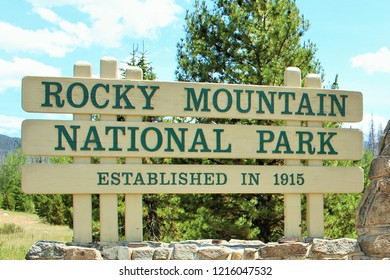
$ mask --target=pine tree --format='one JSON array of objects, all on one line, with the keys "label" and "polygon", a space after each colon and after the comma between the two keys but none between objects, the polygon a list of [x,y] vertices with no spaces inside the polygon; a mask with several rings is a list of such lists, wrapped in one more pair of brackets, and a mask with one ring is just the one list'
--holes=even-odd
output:
[{"label": "pine tree", "polygon": [[375,128],[374,119],[372,114],[369,127],[368,144],[368,149],[376,158],[377,154],[377,149],[378,143],[377,136]]},{"label": "pine tree", "polygon": [[[136,66],[141,68],[143,72],[143,79],[146,80],[155,80],[157,77],[151,64],[148,59],[149,54],[148,53],[145,49],[144,43],[142,46],[142,50],[141,51],[138,44],[133,44],[133,48],[131,53],[130,54],[130,58],[129,60],[125,62],[127,66]],[[122,74],[123,78],[125,75],[125,69],[121,69]]]},{"label": "pine tree", "polygon": [[[177,57],[178,63],[176,74],[178,81],[271,85],[283,85],[283,72],[290,66],[300,67],[303,75],[309,73],[322,73],[321,65],[315,56],[317,47],[312,43],[303,41],[302,37],[309,28],[309,24],[300,13],[294,0],[243,1],[213,0],[211,9],[204,1],[195,1],[194,11],[186,13],[185,38],[181,39],[177,46]],[[177,236],[185,238],[226,238],[259,239],[265,241],[276,240],[283,235],[283,207],[281,195],[234,195],[222,194],[220,195],[188,195],[178,196],[178,212],[177,221],[183,222],[177,227]],[[203,164],[241,164],[272,165],[278,161],[204,159]],[[265,121],[221,119],[198,119],[197,122],[208,123],[219,123],[272,124],[274,121]],[[199,163],[199,160],[185,160],[175,159],[173,163]]]}]

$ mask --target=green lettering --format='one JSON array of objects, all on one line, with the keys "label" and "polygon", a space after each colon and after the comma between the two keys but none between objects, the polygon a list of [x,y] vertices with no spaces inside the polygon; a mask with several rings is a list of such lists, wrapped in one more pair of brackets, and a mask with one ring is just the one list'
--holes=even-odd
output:
[{"label": "green lettering", "polygon": [[[65,102],[63,99],[62,101],[59,94],[62,92],[62,85],[58,82],[47,82],[43,81],[42,83],[45,87],[45,103],[41,104],[42,107],[53,107],[53,104],[51,104],[50,99],[51,96],[55,98],[55,103],[56,107],[60,108],[64,106]],[[56,88],[52,90],[52,86]]]},{"label": "green lettering", "polygon": [[136,131],[139,130],[139,127],[127,127],[127,128],[130,132],[130,141],[128,151],[139,151],[139,150],[136,146],[137,141],[136,140]]},{"label": "green lettering", "polygon": [[198,145],[201,145],[203,148],[199,151],[202,152],[211,152],[211,151],[208,147],[203,130],[200,128],[198,128],[195,133],[194,139],[191,148],[187,151],[190,152],[198,152],[198,149],[194,148]]},{"label": "green lettering", "polygon": [[176,145],[181,152],[184,152],[185,150],[185,132],[189,130],[186,128],[178,128],[178,129],[181,133],[181,137],[180,139],[173,128],[165,128],[165,130],[167,133],[167,148],[164,150],[168,152],[172,152],[175,150],[173,149],[172,148],[172,137]]},{"label": "green lettering", "polygon": [[204,185],[213,185],[214,183],[214,173],[210,173],[206,172],[204,174],[205,179],[204,177]]},{"label": "green lettering", "polygon": [[122,172],[122,177],[126,178],[125,179],[125,181],[124,185],[131,185],[131,182],[130,184],[129,180],[131,176],[132,178],[133,174],[132,172]]},{"label": "green lettering", "polygon": [[[202,100],[203,102],[203,108],[200,110],[203,112],[210,112],[210,110],[208,107],[208,92],[211,90],[208,88],[202,88],[198,98],[197,97],[194,88],[184,88],[187,92],[187,105],[184,109],[184,111],[192,111],[195,109],[195,111],[199,111],[199,109],[201,106]],[[194,108],[192,108],[191,104],[191,100],[193,102]]]},{"label": "green lettering", "polygon": [[[267,153],[267,152],[264,148],[264,144],[272,142],[274,139],[274,134],[272,131],[268,130],[256,130],[257,133],[259,133],[259,149],[255,152],[260,153]],[[266,138],[265,139],[265,134],[268,134],[268,137]]]},{"label": "green lettering", "polygon": [[[72,107],[77,108],[81,108],[85,106],[87,104],[89,95],[87,87],[83,84],[79,82],[75,82],[77,83],[73,83],[68,87],[67,92],[67,98],[68,102]],[[73,89],[77,87],[81,88],[82,92],[82,99],[79,104],[75,103],[75,102],[73,99]]]},{"label": "green lettering", "polygon": [[[130,89],[134,88],[134,86],[132,85],[128,85],[128,84],[124,86],[125,88],[125,90],[121,93],[120,91],[123,86],[124,85],[113,85],[116,91],[115,92],[115,105],[111,108],[118,109],[123,109],[121,108],[128,109],[135,109],[135,106],[133,106],[128,97],[127,94],[128,93]],[[125,106],[123,106],[121,105],[122,99],[125,104]]]},{"label": "green lettering", "polygon": [[216,173],[217,178],[216,182],[217,181],[216,185],[225,185],[227,182],[227,175],[224,173]]},{"label": "green lettering", "polygon": [[231,144],[227,144],[229,145],[223,150],[221,148],[221,133],[224,132],[224,129],[213,129],[213,130],[216,134],[216,149],[212,151],[215,152],[231,152]]},{"label": "green lettering", "polygon": [[201,177],[202,173],[198,172],[199,173],[190,173],[190,185],[202,185],[201,181]]},{"label": "green lettering", "polygon": [[293,152],[291,149],[286,132],[287,131],[281,131],[277,141],[277,144],[275,150],[271,151],[274,153],[281,153],[280,148],[280,147],[284,147],[285,149],[284,153],[287,154],[292,154]]},{"label": "green lettering", "polygon": [[331,111],[329,115],[330,116],[336,116],[335,109],[335,104],[341,116],[345,117],[345,99],[349,96],[347,95],[340,95],[341,99],[341,104],[336,94],[329,94],[329,95],[331,99]]},{"label": "green lettering", "polygon": [[316,114],[319,116],[326,116],[326,113],[324,111],[324,100],[326,96],[326,94],[323,94],[317,93],[317,95],[319,98],[319,112]]},{"label": "green lettering", "polygon": [[[317,153],[320,154],[338,154],[337,150],[336,152],[335,150],[331,144],[330,141],[337,133],[335,132],[318,132],[316,133],[320,135],[320,151]],[[325,146],[327,146],[329,151],[328,153],[325,152]],[[326,134],[330,135],[325,139]]]},{"label": "green lettering", "polygon": [[[305,152],[303,148],[303,145],[306,144],[307,148],[307,152],[310,154],[314,154],[316,150],[316,149],[312,147],[311,141],[313,140],[313,134],[310,132],[301,131],[297,131],[298,136],[299,148],[297,152],[295,153],[300,154],[305,154]],[[307,137],[307,139],[304,139],[304,135],[308,136]]]},{"label": "green lettering", "polygon": [[136,173],[135,179],[133,183],[133,185],[145,185],[144,178],[143,180],[142,173],[138,172],[139,173]]},{"label": "green lettering", "polygon": [[109,91],[109,85],[107,84],[103,85],[105,84],[97,83],[99,84],[94,85],[91,91],[91,101],[93,105],[97,108],[101,109],[106,108],[109,102],[107,99],[103,104],[98,104],[96,96],[98,87],[99,88],[103,88],[107,94]]},{"label": "green lettering", "polygon": [[[315,115],[312,110],[312,109],[309,97],[307,93],[303,93],[302,96],[299,106],[298,111],[295,113],[298,115]],[[308,112],[304,113],[302,112],[303,108],[304,109]]]},{"label": "green lettering", "polygon": [[157,185],[158,183],[158,182],[157,178],[158,174],[153,172],[149,172],[148,175],[148,185]]},{"label": "green lettering", "polygon": [[104,151],[105,149],[102,145],[100,140],[99,135],[97,131],[96,126],[90,126],[89,131],[88,131],[84,145],[80,150],[86,151],[90,151],[91,149],[92,148],[88,147],[91,143],[94,143],[95,144],[94,151]]},{"label": "green lettering", "polygon": [[122,148],[119,148],[118,145],[118,131],[120,130],[122,133],[122,135],[125,135],[125,127],[111,126],[107,126],[105,132],[107,136],[112,129],[113,133],[113,145],[110,149],[109,147],[109,151],[122,151]]},{"label": "green lettering", "polygon": [[97,185],[109,185],[108,179],[106,178],[110,175],[109,174],[108,172],[97,172],[98,176],[98,181]]},{"label": "green lettering", "polygon": [[145,98],[145,106],[143,107],[142,108],[146,110],[152,110],[155,108],[151,106],[151,100],[154,95],[159,88],[161,87],[157,86],[150,86],[150,87],[152,90],[150,94],[147,94],[149,93],[145,90],[149,87],[147,86],[142,86],[140,85],[136,87],[140,89],[141,89],[142,92]]},{"label": "green lettering", "polygon": [[[232,96],[230,92],[226,89],[222,88],[215,91],[213,97],[213,105],[217,112],[226,112],[230,110],[232,106]],[[223,108],[221,108],[219,103],[218,100],[220,93],[225,93],[226,95],[227,100],[225,104],[224,103],[225,107]]]},{"label": "green lettering", "polygon": [[121,181],[120,179],[120,175],[122,175],[118,172],[113,172],[111,175],[111,185],[119,185]]},{"label": "green lettering", "polygon": [[[155,127],[147,127],[142,131],[141,136],[140,138],[142,147],[147,151],[152,152],[154,152],[160,149],[162,145],[163,141],[163,138],[161,133],[159,129]],[[149,147],[146,140],[147,136],[147,135],[149,131],[154,131],[156,135],[156,143],[154,147]]]},{"label": "green lettering", "polygon": [[290,105],[290,98],[291,96],[294,101],[295,99],[295,92],[279,92],[278,98],[281,99],[284,95],[284,100],[285,106],[284,111],[281,112],[281,114],[293,114],[291,113],[293,112],[289,111]]},{"label": "green lettering", "polygon": [[70,136],[67,130],[64,125],[55,125],[55,129],[56,127],[58,131],[58,139],[57,143],[58,143],[57,147],[54,148],[54,150],[65,150],[65,147],[63,147],[62,142],[62,141],[63,135],[69,146],[73,151],[77,150],[77,129],[81,128],[79,127],[81,126],[70,126],[70,127],[73,131],[73,137]]},{"label": "green lettering", "polygon": [[186,185],[188,182],[188,173],[182,172],[181,171],[178,175],[179,179],[178,184],[181,185]]},{"label": "green lettering", "polygon": [[243,90],[234,90],[235,93],[236,91],[237,97],[237,102],[236,106],[237,110],[241,113],[247,113],[250,111],[251,107],[251,94],[255,91],[251,90],[247,90],[245,91],[247,94],[247,108],[245,109],[242,108],[241,96],[241,92],[242,94]]},{"label": "green lettering", "polygon": [[258,93],[259,97],[259,109],[255,112],[262,114],[266,112],[263,109],[263,102],[266,106],[268,111],[272,114],[274,114],[274,97],[276,93],[277,92],[267,92],[267,94],[271,96],[270,97],[271,100],[268,99],[264,91],[257,90],[256,92]]}]

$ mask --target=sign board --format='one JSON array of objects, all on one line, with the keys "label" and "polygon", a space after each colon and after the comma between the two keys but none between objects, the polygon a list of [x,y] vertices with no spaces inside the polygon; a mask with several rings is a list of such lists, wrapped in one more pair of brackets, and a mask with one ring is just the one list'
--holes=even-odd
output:
[{"label": "sign board", "polygon": [[153,123],[112,122],[106,121],[62,121],[28,120],[23,122],[22,127],[23,138],[22,145],[23,152],[27,155],[80,156],[121,157],[164,157],[187,158],[245,158],[268,159],[321,159],[325,160],[340,159],[348,159],[355,160],[360,159],[363,152],[363,137],[361,131],[346,129],[336,129],[297,127],[245,125],[229,125]]},{"label": "sign board", "polygon": [[120,115],[176,116],[187,117],[257,119],[350,122],[358,122],[362,120],[362,92],[326,89],[244,85],[197,83],[145,81],[134,81],[115,79],[78,78],[50,77],[24,77],[22,81],[22,103],[24,110],[28,112],[57,113],[109,114]]},{"label": "sign board", "polygon": [[22,184],[26,193],[57,194],[90,194],[133,193],[138,194],[153,193],[346,193],[361,192],[363,188],[363,170],[358,167],[339,167],[273,166],[222,165],[148,165],[126,164],[115,165],[91,164],[76,165],[38,164],[31,164],[23,166]]},{"label": "sign board", "polygon": [[[323,231],[312,232],[316,228],[323,228],[323,208],[323,193],[342,193],[361,192],[363,188],[363,170],[357,167],[322,167],[322,160],[359,160],[363,154],[363,134],[359,130],[322,128],[322,122],[358,122],[362,120],[363,109],[361,92],[340,90],[322,89],[320,79],[311,79],[313,88],[301,87],[300,69],[286,69],[285,82],[289,87],[176,82],[142,81],[135,73],[127,72],[133,80],[110,78],[116,77],[117,61],[105,57],[101,62],[101,78],[89,78],[92,68],[83,64],[75,65],[75,75],[84,77],[24,77],[22,81],[22,107],[28,112],[74,114],[75,121],[25,120],[22,125],[22,150],[26,155],[47,156],[73,156],[75,164],[66,165],[44,164],[26,164],[22,170],[22,189],[27,193],[58,194],[73,194],[75,239],[91,241],[91,194],[100,194],[101,226],[101,238],[105,241],[118,240],[117,223],[117,193],[126,194],[126,216],[125,228],[127,240],[142,240],[142,193],[285,193],[285,236],[295,237],[300,235],[301,193],[307,193],[308,233],[312,236],[323,236]],[[141,165],[142,157],[252,159],[285,159],[285,166],[222,165]],[[217,118],[261,120],[283,120],[286,124],[280,126],[203,124],[195,123],[198,118]],[[141,122],[141,116],[194,117],[194,123],[164,123]],[[103,164],[89,164],[90,157],[100,157]],[[102,121],[89,120],[90,114],[100,114]],[[116,115],[124,115],[128,121],[118,123]],[[124,158],[128,164],[115,164],[118,158]],[[307,166],[302,166],[302,160],[307,160]]]}]

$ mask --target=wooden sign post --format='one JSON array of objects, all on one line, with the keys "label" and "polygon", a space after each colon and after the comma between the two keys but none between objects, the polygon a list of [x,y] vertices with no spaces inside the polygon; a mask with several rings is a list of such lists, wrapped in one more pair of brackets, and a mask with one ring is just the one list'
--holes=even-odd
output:
[{"label": "wooden sign post", "polygon": [[[315,237],[323,237],[323,193],[349,193],[363,191],[363,173],[360,167],[322,167],[322,160],[359,159],[363,156],[363,136],[360,130],[322,127],[322,121],[360,121],[362,117],[362,96],[361,92],[321,89],[321,78],[312,75],[305,79],[305,87],[301,87],[301,76],[298,68],[287,68],[284,87],[198,83],[142,81],[142,72],[136,69],[127,70],[125,79],[117,79],[117,61],[107,57],[101,61],[101,78],[91,78],[91,67],[84,63],[75,65],[74,77],[24,77],[22,83],[23,108],[28,112],[63,113],[74,114],[74,121],[27,120],[22,123],[22,150],[27,155],[52,156],[73,156],[74,165],[24,165],[22,172],[22,188],[26,193],[73,194],[74,204],[74,240],[91,242],[91,194],[100,194],[101,241],[118,241],[117,194],[126,194],[125,233],[127,241],[142,241],[142,194],[151,193],[281,193],[285,195],[285,237],[296,238],[301,236],[301,208],[300,194],[307,193],[308,211],[307,219],[309,235]],[[197,165],[142,165],[142,157],[212,158],[269,159],[284,159],[285,166]],[[200,124],[196,123],[161,123],[141,122],[144,115],[170,117],[174,116],[204,118],[226,118],[284,120],[285,126]],[[90,157],[100,157],[100,164],[91,164]],[[100,114],[100,121],[91,121],[91,114]],[[117,164],[117,158],[125,158],[126,164]],[[124,122],[117,121],[118,114],[125,117]],[[308,161],[306,167],[301,161]]]}]

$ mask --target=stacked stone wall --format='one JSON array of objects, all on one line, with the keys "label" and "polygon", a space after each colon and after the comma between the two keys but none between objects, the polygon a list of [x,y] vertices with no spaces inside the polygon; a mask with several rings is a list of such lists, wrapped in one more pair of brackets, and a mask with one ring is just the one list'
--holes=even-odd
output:
[{"label": "stacked stone wall", "polygon": [[314,239],[310,242],[264,243],[260,241],[255,241],[233,240],[228,241],[216,240],[202,240],[166,243],[154,242],[90,243],[79,243],[73,242],[65,243],[45,241],[39,241],[34,244],[26,256],[27,260],[317,260],[344,260],[365,259],[367,258],[361,250],[356,239],[350,239],[344,238],[335,240],[318,239]]}]

